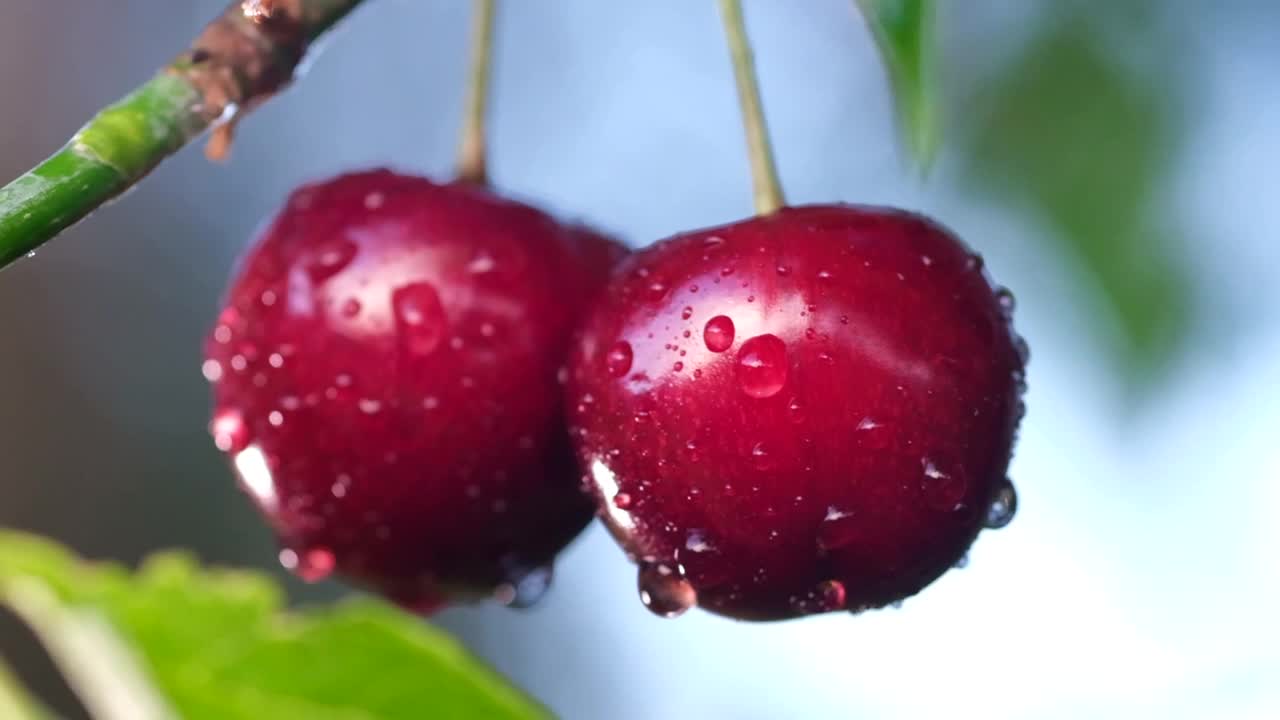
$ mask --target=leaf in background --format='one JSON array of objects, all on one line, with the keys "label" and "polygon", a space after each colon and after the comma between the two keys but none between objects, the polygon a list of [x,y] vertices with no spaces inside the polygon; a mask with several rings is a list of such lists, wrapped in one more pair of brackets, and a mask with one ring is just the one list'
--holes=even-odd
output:
[{"label": "leaf in background", "polygon": [[856,0],[877,42],[887,69],[897,109],[902,134],[909,149],[921,167],[926,168],[931,164],[939,143],[937,100],[934,60],[934,30],[935,4],[933,0]]},{"label": "leaf in background", "polygon": [[[186,554],[157,554],[133,575],[114,565],[85,563],[50,542],[28,535],[0,530],[0,598],[31,626],[88,707],[113,709],[99,716],[132,720],[177,715],[190,720],[367,720],[437,718],[546,718],[547,712],[485,667],[449,637],[417,619],[368,600],[302,612],[284,612],[280,592],[264,575],[222,570],[201,570]],[[131,679],[141,679],[147,687],[132,687]]]},{"label": "leaf in background", "polygon": [[[1040,217],[1086,276],[1080,287],[1095,290],[1095,307],[1110,315],[1118,332],[1109,337],[1114,362],[1139,389],[1151,382],[1191,331],[1190,303],[1194,297],[1176,229],[1175,211],[1160,204],[1157,195],[1177,148],[1181,129],[1174,122],[1178,88],[1172,78],[1133,63],[1123,63],[1103,46],[1100,32],[1082,19],[1068,16],[1047,24],[973,105],[980,120],[968,139],[968,176],[1001,200],[1019,203]],[[1136,46],[1152,47],[1163,39],[1135,24],[1125,37]]]},{"label": "leaf in background", "polygon": [[0,663],[0,718],[7,720],[47,720],[53,717],[48,711],[42,708],[24,692],[4,663]]}]

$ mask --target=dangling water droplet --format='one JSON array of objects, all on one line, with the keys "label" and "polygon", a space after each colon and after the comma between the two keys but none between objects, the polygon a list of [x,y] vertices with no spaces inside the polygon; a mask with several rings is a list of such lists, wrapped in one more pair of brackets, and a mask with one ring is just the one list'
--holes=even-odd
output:
[{"label": "dangling water droplet", "polygon": [[959,558],[953,566],[956,569],[965,569],[969,564],[969,556],[967,552]]},{"label": "dangling water droplet", "polygon": [[667,618],[677,617],[695,605],[697,600],[696,592],[691,583],[681,575],[670,565],[663,563],[642,563],[638,575],[638,588],[641,601],[649,610],[660,617]]},{"label": "dangling water droplet", "polygon": [[981,255],[975,254],[970,254],[965,261],[965,270],[970,272],[981,271],[984,266],[984,260]]},{"label": "dangling water droplet", "polygon": [[307,266],[307,271],[311,278],[313,283],[318,285],[328,280],[348,266],[357,253],[358,249],[355,243],[345,238],[338,238],[324,243],[318,248]]},{"label": "dangling water droplet", "polygon": [[736,367],[737,376],[741,388],[748,396],[759,399],[773,396],[782,389],[786,382],[788,373],[786,347],[782,340],[771,334],[764,334],[752,338],[744,342],[738,353]]},{"label": "dangling water droplet", "polygon": [[614,377],[622,377],[630,370],[633,360],[633,353],[631,345],[624,340],[614,344],[607,353],[605,359],[607,372]]},{"label": "dangling water droplet", "polygon": [[996,490],[995,494],[985,516],[984,525],[987,529],[999,529],[1008,525],[1016,514],[1017,504],[1017,496],[1013,484],[1006,478],[1001,483]]},{"label": "dangling water droplet", "polygon": [[843,609],[846,605],[847,597],[845,586],[841,581],[832,579],[820,583],[818,590],[818,598],[824,611],[834,611]]},{"label": "dangling water droplet", "polygon": [[296,567],[290,568],[299,578],[308,583],[313,583],[321,581],[331,575],[336,565],[336,560],[334,555],[328,548],[316,547],[307,550],[297,556]]},{"label": "dangling water droplet", "polygon": [[703,338],[706,346],[711,352],[718,353],[723,352],[733,345],[735,333],[734,323],[728,316],[719,315],[709,319],[704,328]]},{"label": "dangling water droplet", "polygon": [[508,607],[519,609],[529,609],[545,596],[551,585],[553,577],[553,569],[551,565],[539,567],[525,573],[516,580],[502,583],[495,591],[495,598],[500,602]]},{"label": "dangling water droplet", "polygon": [[447,322],[439,297],[434,287],[428,283],[418,282],[403,286],[394,291],[392,300],[399,336],[411,353],[425,355],[434,351],[445,335]]},{"label": "dangling water droplet", "polygon": [[240,412],[233,410],[223,410],[216,413],[210,425],[210,431],[217,449],[226,453],[237,453],[246,448],[251,440],[251,433]]},{"label": "dangling water droplet", "polygon": [[1016,305],[1016,301],[1011,291],[1002,287],[996,290],[996,297],[1000,307],[1002,315],[1008,320],[1012,318]]}]

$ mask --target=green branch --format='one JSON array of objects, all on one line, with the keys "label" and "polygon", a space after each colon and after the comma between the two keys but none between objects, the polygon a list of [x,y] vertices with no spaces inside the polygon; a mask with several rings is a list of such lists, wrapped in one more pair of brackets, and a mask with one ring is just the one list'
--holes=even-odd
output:
[{"label": "green branch", "polygon": [[360,4],[361,0],[238,0],[206,27],[190,48],[127,97],[101,111],[56,154],[0,190],[0,269],[30,252],[137,183],[160,162],[212,127],[217,128],[208,153],[217,158],[225,152],[236,117],[287,86],[311,42]]}]

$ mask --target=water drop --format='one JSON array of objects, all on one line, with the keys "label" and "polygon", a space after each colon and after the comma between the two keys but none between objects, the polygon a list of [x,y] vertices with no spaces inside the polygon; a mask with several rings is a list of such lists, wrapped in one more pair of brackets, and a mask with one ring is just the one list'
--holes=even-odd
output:
[{"label": "water drop", "polygon": [[832,579],[820,583],[817,591],[818,599],[824,611],[842,610],[846,605],[847,597],[845,586],[841,581]]},{"label": "water drop", "polygon": [[693,308],[690,306],[685,306],[682,310],[681,315],[682,319],[686,320],[690,319],[693,313]]},{"label": "water drop", "polygon": [[392,301],[400,339],[412,353],[422,355],[431,353],[439,344],[445,334],[447,322],[439,297],[434,287],[427,283],[419,282],[403,286],[394,291]]},{"label": "water drop", "polygon": [[213,437],[215,445],[220,451],[228,453],[237,453],[246,448],[250,441],[250,431],[240,412],[233,410],[223,410],[215,414],[210,427],[210,431]]},{"label": "water drop", "polygon": [[307,271],[311,278],[313,283],[320,284],[328,280],[348,266],[357,253],[357,247],[355,243],[345,238],[339,238],[322,244],[315,252],[313,257],[307,266]]},{"label": "water drop", "polygon": [[788,415],[791,422],[796,423],[802,423],[805,419],[803,406],[798,399],[793,399],[788,406]]},{"label": "water drop", "polygon": [[648,289],[651,299],[656,300],[661,300],[668,293],[668,286],[660,280],[654,280],[649,284]]},{"label": "water drop", "polygon": [[617,377],[622,377],[630,370],[633,360],[633,353],[631,345],[625,341],[618,341],[609,350],[605,359],[607,369],[610,375]]},{"label": "water drop", "polygon": [[376,210],[380,208],[385,204],[386,198],[385,194],[381,192],[375,191],[367,194],[364,198],[363,203],[365,208],[369,210]]},{"label": "water drop", "polygon": [[699,529],[690,529],[687,534],[684,549],[693,553],[706,553],[715,551],[715,546],[708,538],[704,531]]},{"label": "water drop", "polygon": [[273,410],[268,415],[268,420],[269,424],[275,427],[281,426],[284,422],[284,414],[277,410]]},{"label": "water drop", "polygon": [[786,382],[788,373],[786,347],[784,342],[773,334],[764,334],[752,338],[744,342],[737,355],[736,372],[741,389],[749,396],[758,399],[771,397],[781,390]]},{"label": "water drop", "polygon": [[778,265],[776,268],[777,275],[784,277],[790,274],[790,268],[784,265]]},{"label": "water drop", "polygon": [[638,576],[638,588],[641,601],[649,610],[660,617],[667,618],[677,617],[695,605],[697,600],[696,593],[691,583],[681,575],[670,565],[663,563],[646,563],[641,564]]},{"label": "water drop", "polygon": [[201,370],[202,374],[207,381],[211,383],[217,383],[221,378],[223,374],[223,367],[219,361],[212,359],[207,359],[202,365]]},{"label": "water drop", "polygon": [[832,550],[854,543],[860,530],[852,512],[844,511],[833,506],[829,506],[822,522],[818,527],[817,542],[818,547],[823,550]]},{"label": "water drop", "polygon": [[306,550],[301,553],[291,549],[280,550],[279,561],[284,568],[292,572],[305,582],[312,583],[319,582],[332,574],[336,564],[335,556],[328,548],[318,547]]},{"label": "water drop", "polygon": [[960,473],[949,468],[944,463],[925,456],[921,459],[922,471],[922,486],[927,504],[939,511],[952,512],[964,509],[963,501],[968,488],[967,480]]},{"label": "water drop", "polygon": [[734,322],[728,317],[721,314],[708,320],[704,328],[703,338],[706,346],[711,352],[717,353],[724,352],[732,346],[735,334]]},{"label": "water drop", "polygon": [[382,408],[382,403],[378,400],[371,398],[361,398],[357,403],[360,410],[367,415],[376,415]]},{"label": "water drop", "polygon": [[344,301],[340,308],[340,313],[343,317],[350,318],[356,317],[362,311],[362,305],[359,300],[353,297]]},{"label": "water drop", "polygon": [[1012,293],[1006,288],[1001,287],[996,292],[996,298],[1002,313],[1006,320],[1011,319],[1015,309],[1016,303],[1015,299]]},{"label": "water drop", "polygon": [[625,510],[631,507],[632,501],[633,501],[631,495],[625,492],[617,492],[613,498],[613,503],[618,509]]},{"label": "water drop", "polygon": [[1007,478],[1000,483],[985,516],[984,526],[989,529],[999,529],[1005,527],[1012,521],[1017,509],[1017,495],[1013,485]]},{"label": "water drop", "polygon": [[956,569],[965,569],[969,564],[969,556],[967,552],[956,561],[956,563],[952,566]]},{"label": "water drop", "polygon": [[495,591],[495,598],[500,602],[508,607],[519,609],[530,608],[545,596],[551,585],[553,577],[553,566],[547,565],[526,572],[515,580],[502,583]]}]

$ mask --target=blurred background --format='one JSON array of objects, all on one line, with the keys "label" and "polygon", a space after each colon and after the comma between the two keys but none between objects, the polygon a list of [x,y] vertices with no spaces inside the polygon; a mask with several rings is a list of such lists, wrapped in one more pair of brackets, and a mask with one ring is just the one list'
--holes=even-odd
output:
[{"label": "blurred background", "polygon": [[[769,625],[740,624],[696,611],[670,622],[651,616],[636,599],[634,570],[596,525],[562,555],[552,593],[526,613],[488,606],[449,610],[434,619],[565,718],[1156,718],[1280,718],[1280,460],[1280,91],[1280,5],[1271,0],[941,1],[939,36],[945,141],[935,170],[924,179],[902,157],[880,60],[851,0],[748,0],[746,7],[783,180],[792,203],[847,201],[905,206],[937,216],[985,255],[993,276],[1017,294],[1017,327],[1031,344],[1029,411],[1012,468],[1021,506],[1010,528],[981,536],[968,562],[900,609]],[[188,546],[209,562],[278,569],[274,544],[210,443],[199,349],[232,264],[260,222],[295,184],[352,168],[384,164],[443,177],[451,173],[461,100],[469,3],[460,0],[379,0],[332,35],[302,82],[242,124],[230,163],[214,167],[189,148],[134,191],[0,277],[0,525],[46,533],[91,556],[134,561],[157,548]],[[506,2],[499,19],[491,175],[499,189],[619,233],[633,244],[750,214],[750,184],[731,73],[713,2]],[[95,110],[123,94],[178,52],[223,5],[223,0],[0,0],[0,179],[13,178],[57,148]],[[47,693],[59,688],[13,621],[0,621],[0,649]],[[346,591],[334,582],[308,587],[287,579],[299,602],[327,600]]]}]

